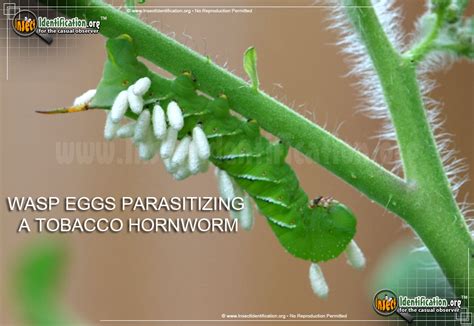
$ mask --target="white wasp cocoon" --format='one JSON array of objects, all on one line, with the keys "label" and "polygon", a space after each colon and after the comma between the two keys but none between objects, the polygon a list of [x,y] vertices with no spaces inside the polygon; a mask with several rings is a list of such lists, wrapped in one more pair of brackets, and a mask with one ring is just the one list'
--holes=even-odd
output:
[{"label": "white wasp cocoon", "polygon": [[148,110],[144,110],[139,116],[136,123],[135,131],[134,136],[134,140],[135,142],[139,142],[144,141],[146,137],[150,127],[150,113]]},{"label": "white wasp cocoon", "polygon": [[153,156],[153,145],[152,143],[144,142],[138,144],[138,156],[141,160],[145,161],[150,160]]},{"label": "white wasp cocoon", "polygon": [[163,163],[167,172],[172,173],[176,172],[176,171],[171,165],[171,159],[169,158],[165,159],[163,159]]},{"label": "white wasp cocoon", "polygon": [[139,114],[142,112],[144,104],[143,98],[139,96],[135,95],[135,94],[130,86],[127,92],[128,94],[128,100],[130,108],[134,113]]},{"label": "white wasp cocoon", "polygon": [[321,269],[319,265],[315,263],[310,264],[309,272],[309,276],[310,282],[312,289],[315,294],[316,295],[321,298],[326,298],[328,297],[329,289]]},{"label": "white wasp cocoon", "polygon": [[157,141],[154,137],[152,132],[151,129],[148,129],[145,139],[137,144],[138,148],[138,150],[139,158],[143,160],[149,160],[153,158],[157,152],[157,150],[159,147],[159,141]]},{"label": "white wasp cocoon", "polygon": [[232,199],[237,196],[236,195],[236,191],[233,182],[231,178],[225,171],[218,169],[217,171],[218,183],[220,194],[223,199]]},{"label": "white wasp cocoon", "polygon": [[175,149],[175,148],[177,141],[178,131],[172,128],[167,129],[167,134],[165,140],[162,142],[160,150],[160,155],[162,159],[167,159],[171,157]]},{"label": "white wasp cocoon", "polygon": [[187,166],[187,164],[183,164],[173,175],[174,178],[179,181],[179,180],[183,180],[190,176],[191,174]]},{"label": "white wasp cocoon", "polygon": [[362,251],[354,240],[352,240],[349,244],[346,249],[346,252],[348,264],[357,269],[362,269],[364,268],[366,264],[366,260],[364,255]]},{"label": "white wasp cocoon", "polygon": [[201,166],[201,160],[198,155],[197,147],[195,142],[194,139],[190,142],[189,146],[188,157],[188,168],[190,172],[194,175],[200,172]]},{"label": "white wasp cocoon", "polygon": [[151,85],[151,81],[148,77],[145,77],[138,79],[132,86],[133,93],[138,96],[142,97],[149,89]]},{"label": "white wasp cocoon", "polygon": [[200,168],[199,172],[204,173],[205,171],[206,173],[208,169],[210,164],[209,160],[201,160],[200,163]]},{"label": "white wasp cocoon", "polygon": [[239,218],[240,225],[241,225],[243,229],[247,230],[251,230],[253,226],[254,222],[252,203],[250,198],[248,194],[244,194],[244,208],[240,211]]},{"label": "white wasp cocoon", "polygon": [[80,96],[75,99],[73,103],[74,107],[75,106],[86,104],[90,102],[92,100],[96,93],[96,89],[90,89]]},{"label": "white wasp cocoon", "polygon": [[111,118],[113,122],[117,123],[121,121],[128,107],[128,96],[127,91],[124,90],[119,93],[115,99],[110,112]]},{"label": "white wasp cocoon", "polygon": [[135,132],[136,122],[131,122],[129,123],[124,125],[119,128],[116,133],[116,136],[120,138],[128,138],[133,137]]},{"label": "white wasp cocoon", "polygon": [[[232,179],[231,177],[230,180],[233,187],[233,192],[234,194],[232,198],[241,197],[244,201],[243,205],[244,203],[245,206],[245,202],[244,193],[242,189],[237,185],[236,185]],[[242,221],[242,216],[244,213],[245,208],[241,210],[235,210],[231,209],[229,212],[231,218],[239,220],[240,225],[242,226],[241,219]]]},{"label": "white wasp cocoon", "polygon": [[166,135],[167,126],[166,123],[164,110],[162,108],[159,104],[156,104],[153,109],[152,121],[154,132],[156,138],[162,140]]},{"label": "white wasp cocoon", "polygon": [[192,139],[188,136],[184,138],[183,138],[176,148],[175,152],[173,154],[171,161],[172,166],[182,166],[183,164],[187,158],[189,151],[189,147],[191,140]]},{"label": "white wasp cocoon", "polygon": [[140,142],[138,145],[138,150],[139,158],[142,160],[148,160],[152,159],[155,154],[155,150],[154,143],[152,142],[147,142],[149,141],[145,142]]},{"label": "white wasp cocoon", "polygon": [[110,114],[107,114],[107,116],[104,129],[104,138],[107,140],[112,140],[116,135],[116,133],[118,129],[120,126],[119,124],[112,121],[110,117]]},{"label": "white wasp cocoon", "polygon": [[182,129],[184,124],[184,120],[181,108],[179,106],[176,102],[172,101],[168,104],[167,111],[167,113],[168,121],[171,127],[172,128],[178,130],[178,131]]},{"label": "white wasp cocoon", "polygon": [[204,132],[201,128],[200,126],[197,126],[193,128],[193,138],[197,146],[199,157],[204,160],[205,160],[209,159],[210,155],[210,148],[208,140]]}]

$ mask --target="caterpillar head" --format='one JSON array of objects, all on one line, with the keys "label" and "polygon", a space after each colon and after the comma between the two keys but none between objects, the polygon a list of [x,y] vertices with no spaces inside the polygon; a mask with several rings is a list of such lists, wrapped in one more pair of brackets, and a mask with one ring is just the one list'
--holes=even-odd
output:
[{"label": "caterpillar head", "polygon": [[330,220],[334,227],[339,228],[346,228],[351,225],[355,222],[355,217],[352,211],[346,206],[338,201],[333,199],[333,197],[319,196],[311,201],[310,206],[312,209],[316,208],[323,209],[327,212],[327,216]]},{"label": "caterpillar head", "polygon": [[328,208],[330,203],[336,202],[334,199],[333,201],[333,197],[332,197],[319,196],[312,200],[311,199],[310,206],[312,208],[319,207],[323,207]]}]

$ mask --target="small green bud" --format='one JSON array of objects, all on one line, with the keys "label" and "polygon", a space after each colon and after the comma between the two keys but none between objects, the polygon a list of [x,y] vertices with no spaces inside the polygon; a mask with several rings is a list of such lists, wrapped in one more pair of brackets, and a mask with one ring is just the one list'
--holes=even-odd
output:
[{"label": "small green bud", "polygon": [[445,9],[451,4],[451,0],[433,0],[431,1],[432,7],[432,11],[438,11],[444,9]]},{"label": "small green bud", "polygon": [[456,4],[452,3],[453,4],[449,5],[447,9],[445,14],[446,20],[449,24],[453,24],[459,21],[459,8]]},{"label": "small green bud", "polygon": [[256,51],[254,47],[249,47],[246,51],[244,55],[243,65],[245,71],[251,80],[252,86],[255,90],[259,90],[259,80],[257,70],[257,55]]},{"label": "small green bud", "polygon": [[436,22],[436,14],[430,13],[423,15],[418,21],[417,27],[418,31],[418,36],[419,38],[423,38],[430,33],[431,30],[433,29]]}]

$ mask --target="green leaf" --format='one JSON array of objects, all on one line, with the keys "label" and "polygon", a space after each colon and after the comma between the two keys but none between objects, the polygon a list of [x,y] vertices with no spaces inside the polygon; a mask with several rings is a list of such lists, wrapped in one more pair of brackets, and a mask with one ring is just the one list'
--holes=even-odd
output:
[{"label": "green leaf", "polygon": [[106,44],[107,52],[107,59],[104,69],[102,78],[98,86],[96,94],[90,106],[92,107],[107,108],[111,107],[118,93],[126,89],[140,78],[147,76],[153,81],[150,89],[144,97],[145,102],[149,102],[159,97],[158,94],[164,94],[169,92],[169,86],[163,84],[158,76],[150,71],[142,62],[138,61],[135,47],[130,36],[125,34],[113,39],[109,39]]},{"label": "green leaf", "polygon": [[11,290],[15,296],[18,307],[22,317],[27,324],[32,325],[64,325],[71,324],[72,321],[61,305],[58,294],[60,286],[64,277],[64,272],[67,260],[67,253],[64,246],[60,243],[50,241],[38,242],[27,248],[24,253],[20,256],[17,264],[15,268]]},{"label": "green leaf", "polygon": [[244,60],[243,64],[245,72],[246,72],[250,79],[253,87],[256,90],[260,89],[259,88],[259,82],[257,68],[257,55],[256,51],[254,47],[249,47],[246,51],[244,55]]}]

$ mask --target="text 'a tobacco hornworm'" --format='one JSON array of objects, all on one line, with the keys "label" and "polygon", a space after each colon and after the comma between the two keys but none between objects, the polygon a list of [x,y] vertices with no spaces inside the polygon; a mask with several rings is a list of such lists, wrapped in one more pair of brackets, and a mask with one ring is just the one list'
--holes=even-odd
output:
[{"label": "text 'a tobacco hornworm'", "polygon": [[[131,37],[125,35],[107,41],[108,56],[102,79],[93,98],[75,104],[109,110],[105,130],[105,138],[110,139],[117,137],[131,137],[137,145],[141,159],[149,159],[157,153],[162,157],[166,168],[178,179],[206,170],[208,161],[217,166],[220,185],[224,196],[243,196],[248,210],[251,209],[250,198],[254,201],[259,210],[266,218],[271,228],[286,251],[299,258],[311,261],[313,264],[335,258],[347,249],[348,258],[354,267],[362,267],[366,260],[353,240],[356,224],[353,213],[344,205],[334,200],[325,198],[311,202],[300,186],[298,179],[293,170],[285,161],[289,148],[281,142],[273,143],[260,134],[260,129],[256,121],[243,119],[231,113],[227,98],[228,94],[212,99],[198,92],[198,85],[191,72],[186,72],[172,80],[166,79],[151,71],[138,60]],[[312,265],[309,279],[317,278],[313,270],[320,270]],[[124,116],[132,120],[123,126],[121,121]],[[245,219],[249,211],[240,213],[239,218]]]}]

